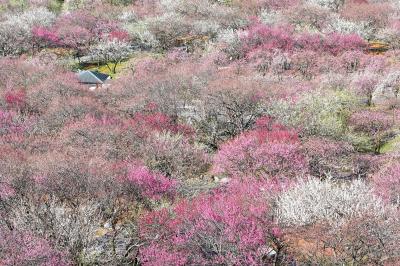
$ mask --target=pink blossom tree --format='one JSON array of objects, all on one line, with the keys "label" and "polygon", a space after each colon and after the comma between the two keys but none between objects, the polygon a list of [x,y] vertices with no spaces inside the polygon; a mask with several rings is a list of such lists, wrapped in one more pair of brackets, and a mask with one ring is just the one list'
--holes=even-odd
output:
[{"label": "pink blossom tree", "polygon": [[35,236],[29,232],[10,231],[1,229],[0,232],[2,237],[0,239],[0,263],[5,266],[20,265],[30,265],[51,266],[56,265],[65,266],[72,265],[68,258],[68,254],[64,253],[53,248],[47,240]]},{"label": "pink blossom tree", "polygon": [[371,71],[367,71],[365,72],[360,74],[355,77],[352,82],[352,86],[358,95],[360,95],[366,98],[367,102],[366,102],[368,106],[372,106],[372,100],[373,94],[379,81],[379,77]]},{"label": "pink blossom tree", "polygon": [[366,43],[359,35],[355,34],[346,34],[332,33],[327,36],[324,41],[323,49],[330,52],[331,54],[336,55],[344,51],[349,51],[353,50],[358,51],[362,50],[366,47]]},{"label": "pink blossom tree", "polygon": [[[307,171],[306,160],[301,152],[300,143],[296,132],[292,130],[288,130],[281,126],[272,124],[268,126],[256,126],[256,129],[249,131],[243,133],[237,137],[222,144],[214,158],[213,172],[217,174],[223,174],[235,177],[258,176],[263,177],[280,175],[289,177],[303,174]],[[258,124],[263,122],[260,122],[264,120],[258,120]]]},{"label": "pink blossom tree", "polygon": [[372,176],[372,180],[374,187],[376,193],[384,199],[384,200],[397,206],[400,204],[400,163],[396,161],[390,162],[385,166],[378,172]]},{"label": "pink blossom tree", "polygon": [[394,121],[392,116],[383,112],[377,112],[365,110],[352,114],[349,120],[350,126],[354,130],[368,135],[372,140],[373,145],[373,149],[375,153],[379,153],[381,148],[384,143],[384,138],[386,133],[393,127]]},{"label": "pink blossom tree", "polygon": [[247,31],[243,33],[241,40],[243,44],[243,50],[244,54],[252,53],[256,50],[271,50],[275,49],[279,50],[288,51],[292,50],[294,46],[294,40],[291,33],[292,31],[291,29],[279,27],[274,27],[268,26],[259,22],[254,22]]},{"label": "pink blossom tree", "polygon": [[7,104],[9,107],[10,108],[14,108],[18,110],[21,110],[26,104],[26,96],[24,91],[22,90],[15,90],[11,91],[7,91],[4,96],[4,99]]}]

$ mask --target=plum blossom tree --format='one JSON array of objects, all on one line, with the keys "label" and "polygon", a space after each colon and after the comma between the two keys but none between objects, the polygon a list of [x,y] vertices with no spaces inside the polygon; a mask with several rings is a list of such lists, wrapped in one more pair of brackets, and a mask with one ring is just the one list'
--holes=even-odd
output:
[{"label": "plum blossom tree", "polygon": [[49,11],[43,8],[38,8],[26,11],[20,14],[10,14],[5,21],[0,22],[0,52],[3,56],[12,55],[17,55],[30,50],[33,49],[36,42],[33,42],[34,35],[32,32],[33,29],[37,27],[48,27],[53,23],[55,19],[55,15]]},{"label": "plum blossom tree", "polygon": [[[250,128],[262,113],[262,93],[258,93],[257,88],[251,88],[248,82],[235,79],[225,81],[224,87],[215,89],[211,93],[207,93],[202,100],[197,102],[196,106],[198,110],[203,110],[196,116],[194,125],[199,131],[201,142],[214,149],[218,147],[221,142],[233,137]],[[245,91],[240,85],[248,87]]]},{"label": "plum blossom tree", "polygon": [[341,141],[336,141],[326,138],[313,137],[304,141],[303,146],[308,159],[309,163],[310,174],[313,176],[323,178],[330,175],[334,176],[339,175],[341,168],[346,163],[342,162],[347,160],[352,161],[351,156],[355,149],[348,143]]},{"label": "plum blossom tree", "polygon": [[337,226],[333,226],[326,223],[321,222],[311,226],[293,228],[291,232],[285,232],[291,240],[287,241],[289,252],[296,258],[296,262],[306,264],[310,263],[331,264],[383,264],[396,262],[398,259],[398,247],[396,244],[399,238],[398,230],[399,226],[398,214],[392,210],[384,210],[383,215],[374,215],[366,214],[360,217],[353,218]]},{"label": "plum blossom tree", "polygon": [[348,219],[354,217],[362,217],[366,214],[371,213],[375,215],[379,215],[383,214],[384,205],[382,200],[378,197],[374,195],[372,188],[363,181],[359,180],[352,181],[350,184],[342,184],[329,180],[322,181],[315,179],[310,179],[306,181],[301,181],[294,187],[282,194],[277,201],[277,211],[278,221],[283,224],[297,226],[310,225],[319,221],[325,221],[330,224],[339,224]]},{"label": "plum blossom tree", "polygon": [[326,9],[319,6],[306,4],[308,5],[300,5],[295,8],[291,8],[283,11],[291,25],[295,26],[298,29],[302,29],[311,30],[319,32],[322,32],[323,30],[329,22],[330,14],[329,10]]},{"label": "plum blossom tree", "polygon": [[5,93],[4,98],[5,101],[9,108],[16,108],[17,110],[21,110],[26,104],[26,99],[25,92],[22,90],[17,90],[15,91],[9,91]]},{"label": "plum blossom tree", "polygon": [[189,139],[179,134],[175,134],[165,131],[148,136],[146,140],[146,144],[141,153],[144,160],[147,166],[166,175],[166,176],[180,180],[187,180],[200,177],[206,173],[209,167],[210,162],[209,157],[204,148],[194,143]]},{"label": "plum blossom tree", "polygon": [[379,81],[379,76],[375,74],[370,71],[366,71],[355,76],[352,82],[352,86],[358,94],[366,98],[366,102],[368,106],[372,106],[372,100],[373,94]]},{"label": "plum blossom tree", "polygon": [[304,33],[299,35],[296,39],[295,46],[299,49],[311,50],[317,52],[327,52],[332,55],[336,56],[345,52],[350,51],[363,51],[366,47],[366,43],[359,35],[355,34],[343,34],[334,32],[327,34],[324,36],[317,34]]},{"label": "plum blossom tree", "polygon": [[164,209],[147,214],[140,220],[140,236],[148,243],[140,251],[140,261],[146,265],[159,265],[165,263],[177,265],[230,264],[259,265],[265,263],[272,263],[274,260],[271,254],[275,254],[275,259],[278,263],[282,263],[284,259],[284,246],[281,241],[280,231],[270,219],[267,198],[269,193],[275,193],[277,185],[255,182],[249,182],[243,183],[235,182],[226,187],[210,193],[199,196],[191,201],[185,200],[180,201],[172,210]]},{"label": "plum blossom tree", "polygon": [[346,183],[336,182],[329,179],[322,181],[317,179],[301,180],[297,185],[282,193],[277,199],[277,219],[286,235],[289,252],[295,256],[297,262],[302,263],[316,262],[337,264],[344,263],[369,263],[376,264],[388,262],[398,257],[398,248],[396,244],[400,236],[398,233],[399,223],[397,211],[390,206],[385,205],[382,199],[374,194],[373,188],[363,180],[354,180]]},{"label": "plum blossom tree", "polygon": [[348,34],[330,33],[332,34],[328,34],[324,41],[323,49],[330,52],[331,54],[336,55],[344,51],[361,51],[366,47],[366,43],[359,35],[355,34]]},{"label": "plum blossom tree", "polygon": [[154,200],[160,200],[162,196],[173,197],[176,187],[176,181],[172,180],[157,172],[153,173],[146,167],[140,164],[136,164],[131,166],[128,172],[126,179],[128,184],[133,186],[136,191],[144,198],[148,198]]},{"label": "plum blossom tree", "polygon": [[355,3],[347,2],[345,6],[341,11],[341,16],[345,19],[353,22],[363,26],[365,33],[370,32],[366,36],[361,32],[360,36],[367,37],[376,37],[379,33],[379,31],[388,26],[390,18],[394,11],[393,6],[389,2],[385,2],[375,1],[376,2],[362,3]]},{"label": "plum blossom tree", "polygon": [[309,92],[305,93],[296,100],[281,100],[276,102],[272,105],[268,106],[267,112],[270,116],[275,117],[277,121],[287,126],[298,128],[302,134],[309,136],[331,136],[337,138],[343,135],[347,127],[346,120],[352,107],[355,105],[355,98],[348,92],[314,91],[311,93]]},{"label": "plum blossom tree", "polygon": [[97,62],[105,63],[111,72],[115,74],[117,66],[125,59],[129,58],[133,50],[132,49],[129,43],[119,40],[115,38],[115,39],[103,41],[99,42],[96,46],[92,47],[89,52],[94,61],[99,61]]},{"label": "plum blossom tree", "polygon": [[400,175],[400,164],[396,161],[390,162],[385,166],[377,173],[372,176],[372,180],[374,187],[375,193],[382,197],[384,200],[397,206],[400,204],[400,193],[399,189]]},{"label": "plum blossom tree", "polygon": [[377,103],[377,104],[393,99],[397,100],[399,92],[400,92],[400,71],[394,70],[389,70],[389,71],[384,78],[380,80],[374,92],[373,97],[373,102]]},{"label": "plum blossom tree", "polygon": [[0,232],[2,236],[0,240],[0,263],[5,266],[18,265],[36,265],[45,266],[58,265],[63,266],[72,265],[68,258],[68,254],[65,253],[53,248],[47,240],[39,237],[34,236],[31,232],[17,231],[9,231],[2,229]]},{"label": "plum blossom tree", "polygon": [[9,184],[5,182],[1,182],[0,185],[0,200],[5,200],[9,198],[10,198],[15,195],[15,190]]},{"label": "plum blossom tree", "polygon": [[[48,240],[56,246],[68,252],[75,263],[82,262],[82,257],[84,250],[95,239],[95,232],[99,225],[102,219],[101,206],[99,202],[68,198],[74,196],[73,191],[79,190],[72,183],[68,184],[70,186],[68,191],[61,191],[56,185],[54,180],[50,180],[45,176],[35,176],[30,180],[23,179],[13,181],[17,194],[9,204],[7,209],[9,213],[7,217],[8,223],[16,230],[24,232],[27,231],[35,232],[35,234]],[[29,197],[22,195],[29,191]],[[62,184],[67,184],[66,179],[65,177]],[[69,175],[65,171],[63,175]]]},{"label": "plum blossom tree", "polygon": [[381,148],[384,143],[385,134],[390,130],[394,123],[392,116],[386,113],[382,112],[375,112],[366,110],[352,114],[350,118],[350,126],[356,131],[365,133],[369,135],[372,139],[374,152],[379,153]]},{"label": "plum blossom tree", "polygon": [[[296,132],[277,125],[268,125],[268,121],[267,125],[263,125],[253,130],[245,132],[233,139],[222,144],[214,158],[213,172],[217,174],[222,174],[234,177],[242,178],[248,176],[268,177],[269,176],[282,176],[289,177],[303,174],[307,172],[306,161],[300,150],[300,143]],[[265,123],[268,119],[262,117],[256,125]]]},{"label": "plum blossom tree", "polygon": [[47,41],[52,43],[56,45],[60,45],[74,50],[76,51],[76,56],[79,58],[85,53],[95,37],[89,30],[81,26],[77,25],[65,25],[65,26],[52,29],[48,33],[43,36]]},{"label": "plum blossom tree", "polygon": [[290,29],[274,27],[268,26],[264,24],[258,22],[254,22],[245,33],[243,33],[241,41],[243,44],[243,50],[245,54],[250,52],[254,52],[254,50],[269,50],[276,49],[285,51],[289,51],[293,49],[294,43],[293,36]]},{"label": "plum blossom tree", "polygon": [[6,135],[21,134],[25,133],[28,128],[28,122],[23,120],[25,119],[20,115],[14,111],[12,111],[0,110],[0,135]]},{"label": "plum blossom tree", "polygon": [[374,32],[369,23],[365,21],[354,21],[346,20],[338,15],[332,17],[327,26],[324,30],[326,32],[335,32],[343,34],[356,34],[362,37],[367,40],[369,40],[373,38],[374,34]]},{"label": "plum blossom tree", "polygon": [[135,113],[130,121],[130,124],[137,133],[143,137],[147,136],[149,132],[160,132],[167,131],[171,132],[175,134],[181,134],[187,136],[191,136],[193,133],[193,129],[186,125],[179,123],[177,123],[169,116],[156,110],[157,105],[151,103],[146,106],[144,111]]},{"label": "plum blossom tree", "polygon": [[308,3],[320,6],[326,8],[331,9],[331,10],[336,12],[344,5],[345,1],[346,0],[307,0]]},{"label": "plum blossom tree", "polygon": [[117,34],[115,37],[120,36],[117,32],[121,32],[117,25],[106,18],[96,16],[86,11],[77,10],[70,12],[59,15],[53,25],[40,28],[34,31],[39,43],[48,42],[50,45],[72,49],[76,57],[79,59],[88,52],[90,46],[95,45],[100,39],[104,39],[112,33]]}]

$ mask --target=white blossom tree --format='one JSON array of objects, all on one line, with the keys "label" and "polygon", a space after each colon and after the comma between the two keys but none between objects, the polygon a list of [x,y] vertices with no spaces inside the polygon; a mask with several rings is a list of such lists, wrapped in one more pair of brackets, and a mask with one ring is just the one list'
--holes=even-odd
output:
[{"label": "white blossom tree", "polygon": [[111,40],[105,40],[100,42],[95,46],[90,49],[90,54],[93,60],[106,64],[110,71],[115,74],[117,65],[121,63],[125,59],[129,58],[129,57],[133,51],[131,45],[125,42],[115,39]]},{"label": "white blossom tree", "polygon": [[366,214],[380,215],[385,207],[381,199],[373,194],[372,189],[364,182],[360,180],[356,180],[349,183],[337,183],[331,180],[321,181],[317,179],[311,179],[307,181],[302,181],[295,187],[280,196],[277,202],[278,208],[278,218],[281,223],[288,225],[300,226],[312,224],[316,222],[327,222],[331,224],[339,224],[346,219],[361,217]]},{"label": "white blossom tree", "polygon": [[337,11],[344,5],[345,1],[346,0],[307,0],[308,3],[316,5],[327,8],[334,11]]},{"label": "white blossom tree", "polygon": [[344,34],[357,34],[364,38],[368,40],[373,38],[376,30],[373,23],[368,21],[351,21],[343,18],[336,14],[332,15],[328,21],[328,25],[324,30],[324,32],[329,33],[336,32]]},{"label": "white blossom tree", "polygon": [[32,40],[32,29],[39,26],[43,27],[51,25],[55,21],[55,16],[56,15],[44,8],[38,8],[34,9],[28,10],[22,13],[13,14],[9,14],[6,19],[0,22],[0,54],[4,56],[11,55],[17,55],[27,51],[31,48],[33,43]]},{"label": "white blossom tree", "polygon": [[[329,180],[322,181],[317,179],[311,179],[307,181],[301,181],[298,185],[281,195],[277,202],[277,219],[284,227],[287,232],[291,232],[293,252],[297,258],[302,258],[301,262],[307,265],[313,263],[320,265],[383,265],[393,259],[398,260],[399,249],[397,244],[400,238],[399,229],[400,223],[396,209],[383,203],[382,199],[374,195],[370,186],[361,180],[340,183]],[[306,244],[297,246],[298,240]]]}]

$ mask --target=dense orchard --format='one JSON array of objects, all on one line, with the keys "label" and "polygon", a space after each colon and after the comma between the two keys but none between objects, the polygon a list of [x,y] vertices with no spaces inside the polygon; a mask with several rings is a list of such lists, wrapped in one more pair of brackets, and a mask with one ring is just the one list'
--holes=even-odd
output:
[{"label": "dense orchard", "polygon": [[400,39],[399,0],[353,0],[68,0],[0,0],[0,265],[10,266],[19,265],[63,266],[72,265],[141,265],[145,266],[212,265],[230,266],[243,265],[399,265],[400,223],[398,209],[400,202],[400,98]]}]

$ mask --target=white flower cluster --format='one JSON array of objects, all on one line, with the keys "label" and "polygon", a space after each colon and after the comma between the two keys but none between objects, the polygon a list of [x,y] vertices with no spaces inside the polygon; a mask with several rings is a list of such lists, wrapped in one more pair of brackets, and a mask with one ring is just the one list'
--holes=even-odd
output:
[{"label": "white flower cluster", "polygon": [[373,194],[371,189],[364,181],[356,180],[349,183],[339,183],[328,180],[323,181],[316,179],[311,179],[307,181],[302,181],[295,187],[280,196],[277,202],[278,209],[277,213],[278,219],[282,224],[289,225],[299,226],[312,224],[318,222],[327,222],[331,224],[339,224],[347,219],[355,217],[360,217],[366,214],[374,215],[381,215],[384,211],[384,206],[382,200]]},{"label": "white flower cluster", "polygon": [[31,9],[19,14],[11,14],[8,16],[6,16],[6,20],[0,22],[0,54],[5,55],[11,55],[18,54],[27,50],[32,44],[31,42],[32,38],[32,28],[40,26],[48,26],[52,24],[55,20],[55,16],[56,15],[44,8],[39,8],[35,9]]},{"label": "white flower cluster", "polygon": [[343,5],[345,1],[343,0],[305,0],[310,4],[311,4],[319,6],[330,9],[334,11],[338,11],[339,8]]},{"label": "white flower cluster", "polygon": [[344,34],[357,34],[365,39],[369,39],[373,38],[374,30],[373,26],[369,22],[365,21],[360,21],[356,22],[344,19],[339,16],[335,15],[330,19],[330,21],[325,29],[323,30],[327,32],[327,33],[336,32]]},{"label": "white flower cluster", "polygon": [[132,49],[129,43],[128,43],[114,39],[115,40],[107,40],[99,42],[97,45],[91,48],[90,53],[92,57],[94,60],[98,60],[102,62],[118,62],[130,56],[132,52]]}]

